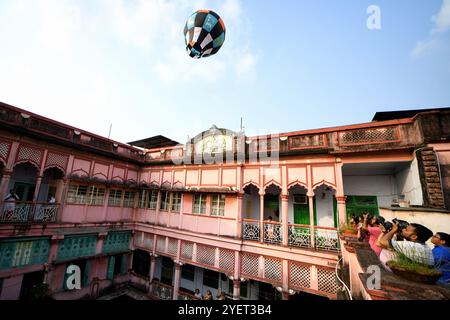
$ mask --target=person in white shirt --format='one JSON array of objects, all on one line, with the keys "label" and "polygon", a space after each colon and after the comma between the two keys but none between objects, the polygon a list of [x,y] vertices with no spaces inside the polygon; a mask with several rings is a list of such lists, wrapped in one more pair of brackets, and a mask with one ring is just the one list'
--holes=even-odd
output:
[{"label": "person in white shirt", "polygon": [[398,233],[398,223],[394,223],[392,230],[381,237],[378,242],[383,249],[391,249],[397,253],[402,254],[413,261],[427,265],[432,266],[434,265],[434,259],[431,248],[426,245],[425,243],[434,233],[423,225],[413,223],[409,225],[401,231],[401,236],[405,239],[402,241],[397,241],[393,239],[394,235]]},{"label": "person in white shirt", "polygon": [[9,193],[7,195],[4,199],[4,206],[3,210],[5,215],[12,215],[15,209],[15,202],[20,200],[19,196],[15,193],[14,189],[10,189]]},{"label": "person in white shirt", "polygon": [[48,201],[49,204],[53,204],[56,203],[56,200],[53,194],[49,194]]}]

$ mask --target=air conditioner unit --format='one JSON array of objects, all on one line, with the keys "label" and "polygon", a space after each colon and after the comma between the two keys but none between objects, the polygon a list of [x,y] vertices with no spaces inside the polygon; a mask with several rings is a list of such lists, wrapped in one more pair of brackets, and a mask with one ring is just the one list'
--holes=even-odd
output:
[{"label": "air conditioner unit", "polygon": [[293,203],[296,204],[305,204],[309,203],[307,201],[307,196],[305,195],[294,195],[294,199]]}]

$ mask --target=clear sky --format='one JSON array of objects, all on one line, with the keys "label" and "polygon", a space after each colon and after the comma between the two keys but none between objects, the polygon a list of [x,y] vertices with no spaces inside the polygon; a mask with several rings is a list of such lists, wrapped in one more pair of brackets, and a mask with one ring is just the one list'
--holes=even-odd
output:
[{"label": "clear sky", "polygon": [[[450,0],[227,0],[221,1],[163,0],[0,0],[0,101],[14,105],[68,124],[105,136],[113,123],[111,138],[125,142],[162,134],[182,142],[215,124],[233,130],[239,129],[241,115],[248,135],[309,129],[371,121],[376,111],[398,110],[450,106]],[[202,8],[212,9],[222,17],[227,28],[226,41],[217,55],[199,60],[190,59],[185,51],[183,30],[186,19],[195,11]],[[367,7],[377,5],[381,11],[381,30],[367,29]]]}]

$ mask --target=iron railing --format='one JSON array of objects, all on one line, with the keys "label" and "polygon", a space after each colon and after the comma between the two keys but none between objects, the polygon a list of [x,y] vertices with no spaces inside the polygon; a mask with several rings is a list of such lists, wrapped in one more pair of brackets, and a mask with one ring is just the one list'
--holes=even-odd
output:
[{"label": "iron railing", "polygon": [[0,204],[0,223],[51,223],[56,222],[57,215],[59,207],[59,204],[38,203],[28,202],[5,202]]}]

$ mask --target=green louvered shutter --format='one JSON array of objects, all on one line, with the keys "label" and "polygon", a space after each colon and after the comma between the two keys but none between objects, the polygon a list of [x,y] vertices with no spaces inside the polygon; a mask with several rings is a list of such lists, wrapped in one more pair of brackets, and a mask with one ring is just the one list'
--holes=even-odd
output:
[{"label": "green louvered shutter", "polygon": [[127,272],[127,256],[128,255],[124,254],[122,256],[121,262],[121,266],[120,273],[122,274],[126,274]]},{"label": "green louvered shutter", "polygon": [[90,282],[90,262],[91,261],[87,260],[83,276],[82,283],[82,287],[88,286]]},{"label": "green louvered shutter", "polygon": [[113,257],[112,255],[109,259],[108,267],[107,272],[107,278],[109,279],[113,279],[114,277],[115,259],[114,255]]}]

